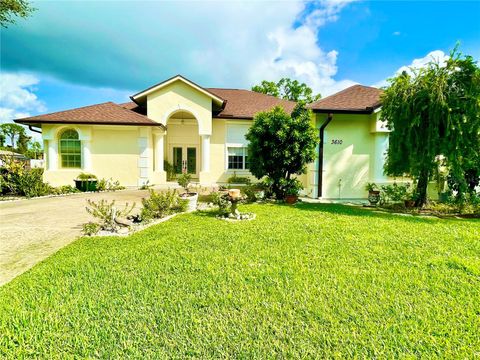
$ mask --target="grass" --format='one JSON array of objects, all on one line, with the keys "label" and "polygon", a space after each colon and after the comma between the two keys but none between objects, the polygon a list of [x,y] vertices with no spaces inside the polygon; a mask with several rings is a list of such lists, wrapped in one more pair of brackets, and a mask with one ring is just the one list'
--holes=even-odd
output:
[{"label": "grass", "polygon": [[275,205],[249,205],[242,208],[257,213],[257,220],[233,224],[215,219],[213,214],[206,212],[183,215],[126,238],[83,238],[70,245],[0,289],[0,358],[77,358],[90,357],[113,358],[299,358],[403,357],[442,358],[472,358],[480,356],[480,222],[476,220],[444,220],[373,213],[366,210],[339,205],[317,205],[301,204],[294,207]]}]

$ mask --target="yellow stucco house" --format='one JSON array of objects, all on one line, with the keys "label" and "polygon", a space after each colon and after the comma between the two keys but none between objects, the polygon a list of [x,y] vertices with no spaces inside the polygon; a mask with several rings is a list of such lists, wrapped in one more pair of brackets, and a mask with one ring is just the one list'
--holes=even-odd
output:
[{"label": "yellow stucco house", "polygon": [[[183,77],[178,75],[131,96],[132,102],[120,104],[110,102],[21,119],[15,121],[33,128],[41,129],[46,160],[44,180],[55,186],[73,184],[73,179],[83,172],[93,173],[99,178],[112,178],[128,188],[146,184],[168,184],[165,163],[172,164],[176,172],[187,171],[192,174],[194,180],[203,185],[225,183],[234,172],[239,176],[251,176],[248,170],[247,142],[245,136],[255,114],[279,105],[291,113],[296,103],[246,90],[234,89],[204,88]],[[379,118],[381,89],[356,85],[309,105],[314,114],[312,119],[322,138],[318,148],[319,158],[309,166],[307,174],[300,177],[304,184],[306,196],[330,199],[352,199],[365,198],[367,194],[364,187],[367,182],[387,183],[388,179],[383,174],[384,155],[388,144],[388,130]]]}]

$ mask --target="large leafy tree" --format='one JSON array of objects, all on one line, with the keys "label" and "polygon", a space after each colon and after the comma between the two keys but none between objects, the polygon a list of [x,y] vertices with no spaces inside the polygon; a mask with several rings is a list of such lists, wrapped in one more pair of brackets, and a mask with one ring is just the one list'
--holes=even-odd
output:
[{"label": "large leafy tree", "polygon": [[10,139],[10,144],[14,149],[16,145],[18,141],[18,140],[21,136],[26,137],[25,128],[20,125],[12,123],[6,123],[0,125],[0,130],[3,134],[5,136]]},{"label": "large leafy tree", "polygon": [[438,165],[437,160],[442,154],[451,178],[455,178],[457,196],[461,197],[469,187],[467,183],[469,174],[476,171],[478,177],[480,142],[480,69],[471,56],[462,56],[455,48],[446,62],[431,62],[426,67],[401,74],[390,80],[390,85],[385,91],[382,97],[382,115],[391,130],[386,172],[394,176],[408,174],[417,180],[416,191],[416,206],[423,206],[427,199],[427,186]]},{"label": "large leafy tree", "polygon": [[283,78],[276,82],[263,80],[260,85],[256,85],[252,87],[252,91],[274,96],[284,99],[293,101],[298,102],[310,103],[317,100],[321,98],[320,94],[313,95],[313,90],[304,83],[300,83],[300,82],[296,80],[292,80],[288,78]]},{"label": "large leafy tree", "polygon": [[30,144],[31,137],[27,136],[24,132],[19,134],[17,144],[17,148],[18,152],[25,155],[28,152],[29,148],[29,142]]},{"label": "large leafy tree", "polygon": [[42,145],[37,141],[33,141],[32,143],[31,141],[30,147],[27,153],[29,157],[36,159],[38,159],[40,154],[42,153]]},{"label": "large leafy tree", "polygon": [[35,9],[31,7],[29,1],[23,0],[0,0],[0,26],[5,28],[9,25],[15,23],[17,17],[27,18]]},{"label": "large leafy tree", "polygon": [[318,142],[318,136],[311,122],[310,112],[302,105],[298,105],[290,116],[280,107],[276,107],[270,111],[257,113],[252,124],[245,138],[249,141],[248,150],[250,161],[250,172],[259,179],[267,175],[272,182],[272,189],[278,199],[282,199],[285,194],[285,184],[291,180],[292,175],[300,175],[306,171],[306,165],[315,160],[315,149]]}]

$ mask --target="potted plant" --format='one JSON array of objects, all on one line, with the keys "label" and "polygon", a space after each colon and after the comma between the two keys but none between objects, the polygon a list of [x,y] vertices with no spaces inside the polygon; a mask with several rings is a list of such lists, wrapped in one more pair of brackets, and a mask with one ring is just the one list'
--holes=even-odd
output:
[{"label": "potted plant", "polygon": [[412,191],[407,191],[407,192],[404,198],[404,204],[406,208],[411,208],[415,207],[415,203],[417,199],[417,195],[416,192]]},{"label": "potted plant", "polygon": [[96,176],[92,174],[86,173],[82,173],[74,180],[77,189],[83,192],[90,191],[96,191],[97,189],[97,183],[98,181]]},{"label": "potted plant", "polygon": [[415,200],[412,198],[408,198],[404,200],[404,204],[406,208],[413,208],[415,205]]},{"label": "potted plant", "polygon": [[185,193],[178,195],[183,199],[188,200],[188,204],[187,211],[195,211],[197,207],[198,197],[198,193],[196,192],[191,192],[189,191],[189,187],[191,179],[191,175],[185,172],[178,176],[177,181],[180,186],[185,189]]},{"label": "potted plant", "polygon": [[299,180],[295,179],[289,179],[286,184],[284,188],[285,190],[285,200],[287,204],[293,204],[298,201],[298,197],[299,193],[303,188],[303,186]]},{"label": "potted plant", "polygon": [[368,192],[368,200],[370,203],[370,204],[375,206],[379,201],[380,199],[380,191],[378,190],[378,186],[374,183],[367,183],[365,187],[365,188]]}]

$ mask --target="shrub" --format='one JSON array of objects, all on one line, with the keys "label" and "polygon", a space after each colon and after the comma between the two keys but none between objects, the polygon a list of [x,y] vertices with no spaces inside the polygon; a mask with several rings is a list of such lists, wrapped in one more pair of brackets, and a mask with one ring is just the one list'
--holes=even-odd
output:
[{"label": "shrub", "polygon": [[211,194],[212,198],[212,203],[217,206],[219,207],[219,215],[225,215],[229,213],[229,209],[231,205],[231,204],[228,198],[228,193],[224,192],[214,192]]},{"label": "shrub", "polygon": [[52,193],[52,187],[46,183],[43,182],[43,169],[39,168],[24,170],[18,177],[17,190],[19,194],[24,196],[29,197],[43,196]]},{"label": "shrub", "polygon": [[30,169],[26,168],[24,163],[13,160],[5,161],[4,169],[2,169],[2,190],[11,194],[31,197],[47,195],[52,192],[52,187],[43,182],[43,169],[37,168]]},{"label": "shrub", "polygon": [[142,203],[143,207],[141,213],[141,219],[146,221],[154,219],[162,218],[169,215],[174,213],[186,211],[188,204],[188,200],[181,199],[178,195],[176,190],[169,190],[161,192],[156,192],[150,189],[150,194],[149,198],[142,199]]},{"label": "shrub", "polygon": [[314,161],[316,154],[315,150],[318,143],[318,137],[317,132],[311,122],[311,112],[299,103],[290,116],[280,107],[276,107],[270,111],[257,113],[252,124],[245,137],[249,141],[248,152],[250,163],[250,172],[259,179],[268,176],[271,180],[271,188],[277,199],[284,199],[285,191],[281,184],[282,180],[288,180],[295,175],[300,175],[306,172],[306,165]]},{"label": "shrub", "polygon": [[115,182],[112,178],[108,179],[101,178],[97,183],[97,188],[96,186],[97,191],[112,191],[121,190],[125,189],[125,187],[120,185],[120,183],[117,179]]},{"label": "shrub", "polygon": [[112,231],[116,232],[118,230],[118,226],[114,219],[121,217],[125,218],[129,215],[135,206],[134,202],[130,207],[127,202],[123,210],[118,210],[115,206],[115,200],[111,201],[110,204],[107,200],[103,199],[98,202],[98,203],[91,200],[87,200],[88,205],[85,210],[94,217],[100,220],[99,226],[103,230]]},{"label": "shrub", "polygon": [[232,184],[243,184],[250,185],[251,183],[251,182],[250,178],[246,177],[241,177],[236,175],[236,172],[234,172],[233,176],[232,176],[227,179],[227,183]]},{"label": "shrub", "polygon": [[242,189],[242,191],[246,197],[246,201],[252,203],[250,202],[255,202],[258,200],[257,197],[256,190],[255,186],[251,185],[248,185]]},{"label": "shrub", "polygon": [[4,165],[1,170],[2,184],[2,193],[9,193],[15,195],[21,195],[18,188],[19,186],[19,179],[22,174],[26,171],[24,163],[17,161],[8,157],[3,158]]},{"label": "shrub", "polygon": [[170,163],[166,160],[164,162],[164,169],[166,172],[168,182],[174,179],[175,179],[176,175],[175,167]]},{"label": "shrub", "polygon": [[100,225],[94,222],[91,222],[83,224],[82,231],[83,234],[87,236],[89,236],[96,235],[100,230]]},{"label": "shrub", "polygon": [[412,193],[410,184],[408,182],[404,185],[398,185],[396,182],[392,185],[385,185],[381,186],[380,198],[380,202],[382,205],[385,204],[400,202],[404,200],[412,198]]},{"label": "shrub", "polygon": [[57,187],[52,189],[52,193],[58,195],[72,193],[77,193],[81,191],[70,185],[65,185],[63,186]]}]

